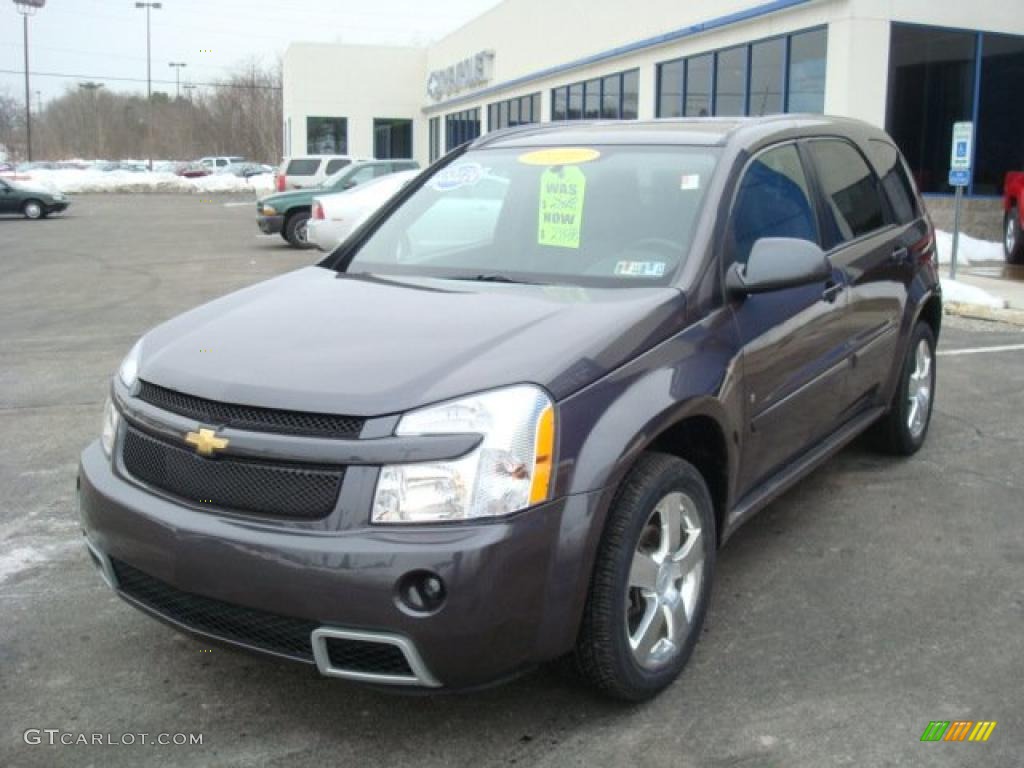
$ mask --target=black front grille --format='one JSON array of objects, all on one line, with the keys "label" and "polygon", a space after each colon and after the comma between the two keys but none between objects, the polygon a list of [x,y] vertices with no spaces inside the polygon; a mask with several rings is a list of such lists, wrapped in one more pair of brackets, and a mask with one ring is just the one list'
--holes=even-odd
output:
[{"label": "black front grille", "polygon": [[252,609],[182,591],[115,559],[111,560],[120,591],[161,615],[191,628],[225,640],[237,642],[305,661],[313,661],[311,633],[318,625],[311,622]]},{"label": "black front grille", "polygon": [[300,519],[313,519],[325,517],[333,510],[340,491],[344,470],[340,467],[314,467],[298,464],[276,464],[225,457],[205,458],[188,449],[145,434],[129,425],[126,430],[122,454],[126,470],[137,479],[191,503],[235,511]]},{"label": "black front grille", "polygon": [[413,673],[404,654],[397,646],[386,643],[337,638],[326,638],[327,653],[332,667],[346,671],[396,676],[412,677]]},{"label": "black front grille", "polygon": [[156,407],[211,425],[228,426],[240,429],[322,437],[357,438],[364,425],[365,419],[340,415],[291,411],[226,403],[204,399],[165,388],[143,381],[140,385],[139,398]]}]

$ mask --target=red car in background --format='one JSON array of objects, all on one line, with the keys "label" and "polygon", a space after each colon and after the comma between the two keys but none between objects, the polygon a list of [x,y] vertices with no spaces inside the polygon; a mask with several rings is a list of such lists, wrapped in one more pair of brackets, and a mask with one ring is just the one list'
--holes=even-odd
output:
[{"label": "red car in background", "polygon": [[213,172],[209,168],[197,162],[191,162],[189,163],[181,163],[175,167],[174,172],[176,175],[187,178],[195,178],[209,175]]},{"label": "red car in background", "polygon": [[1024,263],[1024,172],[1011,172],[1006,175],[1004,186],[1004,249],[1007,261],[1013,264],[1019,264]]}]

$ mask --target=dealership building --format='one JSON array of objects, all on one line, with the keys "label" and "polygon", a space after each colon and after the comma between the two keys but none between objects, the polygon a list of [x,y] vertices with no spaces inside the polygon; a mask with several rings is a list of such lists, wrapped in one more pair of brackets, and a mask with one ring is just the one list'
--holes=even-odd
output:
[{"label": "dealership building", "polygon": [[1001,0],[655,0],[627,3],[620,0],[506,0],[437,42],[421,48],[295,43],[284,57],[284,153],[346,153],[361,157],[413,157],[425,164],[469,139],[499,128],[541,122],[586,119],[630,120],[690,116],[734,116],[797,112],[853,116],[886,128],[901,146],[939,224],[944,224],[953,190],[948,184],[952,127],[958,120],[975,122],[974,171],[968,194],[968,229],[997,238],[1000,194],[1004,172],[1024,168],[1024,16],[1020,2]]}]

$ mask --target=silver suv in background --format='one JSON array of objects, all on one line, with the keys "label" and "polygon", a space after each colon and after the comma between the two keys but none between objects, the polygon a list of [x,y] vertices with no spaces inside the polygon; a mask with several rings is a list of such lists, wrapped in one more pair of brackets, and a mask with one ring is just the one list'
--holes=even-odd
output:
[{"label": "silver suv in background", "polygon": [[327,178],[360,159],[347,155],[302,155],[285,158],[277,170],[275,180],[275,190],[281,192],[293,189],[303,189],[317,187]]}]

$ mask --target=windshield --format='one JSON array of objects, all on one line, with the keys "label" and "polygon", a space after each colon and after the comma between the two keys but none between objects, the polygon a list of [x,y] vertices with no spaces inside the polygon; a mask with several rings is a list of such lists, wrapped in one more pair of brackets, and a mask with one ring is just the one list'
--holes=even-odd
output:
[{"label": "windshield", "polygon": [[705,147],[616,147],[472,150],[430,178],[363,243],[346,268],[351,273],[433,276],[447,278],[608,286],[665,284],[688,254],[699,209],[718,158],[718,149]]}]

